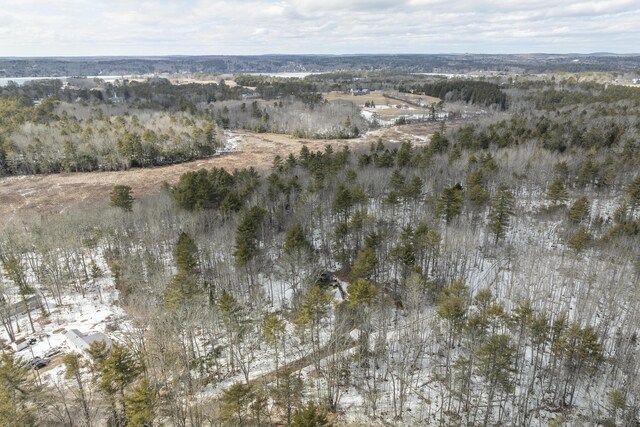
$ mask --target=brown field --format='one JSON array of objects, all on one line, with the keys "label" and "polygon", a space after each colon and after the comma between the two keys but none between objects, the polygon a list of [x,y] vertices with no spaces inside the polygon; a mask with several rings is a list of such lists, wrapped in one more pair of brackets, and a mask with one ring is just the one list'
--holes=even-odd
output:
[{"label": "brown field", "polygon": [[[330,92],[322,94],[328,101],[343,100],[350,101],[358,105],[362,105],[367,101],[371,102],[372,101],[377,105],[409,105],[401,101],[385,97],[381,91],[373,91],[366,95],[354,96],[348,93],[338,92]],[[440,102],[439,98],[422,95],[406,94],[403,93],[402,96],[417,100],[415,101],[422,100],[430,104]]]},{"label": "brown field", "polygon": [[242,140],[234,152],[186,163],[162,167],[113,172],[95,172],[8,177],[0,178],[0,217],[5,220],[25,212],[59,211],[70,205],[87,202],[105,201],[114,185],[130,185],[135,196],[158,193],[161,189],[164,182],[175,184],[181,175],[186,172],[204,168],[223,167],[229,170],[244,168],[252,166],[259,170],[264,171],[271,167],[275,154],[286,158],[290,153],[297,154],[303,145],[307,145],[311,150],[323,150],[327,143],[337,148],[346,145],[353,148],[366,146],[380,138],[386,141],[397,141],[410,140],[417,144],[424,142],[426,137],[438,129],[440,124],[416,124],[377,130],[362,138],[347,140],[318,140],[302,139],[280,134],[256,134],[240,131],[235,134],[242,136]]}]

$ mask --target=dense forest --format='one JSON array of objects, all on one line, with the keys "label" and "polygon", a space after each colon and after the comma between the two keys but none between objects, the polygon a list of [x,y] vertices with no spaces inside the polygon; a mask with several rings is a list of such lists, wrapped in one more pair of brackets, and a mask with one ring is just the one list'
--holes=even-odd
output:
[{"label": "dense forest", "polygon": [[499,109],[504,110],[507,108],[507,97],[505,93],[501,91],[499,86],[493,83],[480,81],[456,80],[445,80],[427,84],[421,86],[417,85],[412,87],[412,92],[416,92],[439,98],[448,101],[463,101],[467,103],[487,106],[496,105]]},{"label": "dense forest", "polygon": [[[72,310],[70,301],[110,301],[124,311],[108,323],[112,346],[94,344],[82,358],[70,352],[64,355],[57,375],[34,374],[25,360],[6,350],[0,359],[0,420],[18,425],[206,426],[323,425],[577,425],[636,426],[640,421],[640,364],[637,359],[640,293],[640,89],[551,80],[514,82],[499,89],[508,97],[508,110],[435,133],[429,140],[377,141],[364,149],[328,145],[324,151],[311,151],[303,144],[297,156],[275,157],[269,171],[212,169],[187,173],[156,195],[138,196],[125,186],[114,188],[110,199],[97,206],[81,206],[56,213],[27,215],[7,221],[0,230],[0,254],[3,297],[0,316],[7,343],[45,329],[58,309]],[[82,128],[100,112],[125,133],[140,133],[165,121],[206,131],[205,122],[182,113],[132,111],[112,117],[102,108],[84,118],[74,106],[46,101],[33,108],[11,98],[17,116],[40,117],[51,135],[63,135],[62,123]],[[214,105],[213,116],[240,122],[245,115],[258,124],[277,115],[279,100],[236,101]],[[42,308],[19,317],[12,308],[37,294],[46,301]],[[25,122],[2,124],[16,132]],[[295,109],[312,108],[298,99]],[[50,125],[48,114],[61,116]],[[331,108],[320,102],[312,109]]]}]

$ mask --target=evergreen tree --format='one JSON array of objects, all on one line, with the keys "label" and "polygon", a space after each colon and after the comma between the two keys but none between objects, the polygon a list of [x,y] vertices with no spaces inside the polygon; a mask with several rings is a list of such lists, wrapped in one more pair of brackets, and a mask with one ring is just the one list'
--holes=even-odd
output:
[{"label": "evergreen tree", "polygon": [[501,185],[491,205],[488,227],[493,233],[495,237],[495,242],[504,237],[509,227],[510,217],[514,215],[515,198],[509,189],[506,185]]},{"label": "evergreen tree", "polygon": [[151,427],[155,419],[156,392],[146,379],[138,383],[124,399],[126,404],[126,423],[127,427]]},{"label": "evergreen tree", "polygon": [[449,335],[450,345],[452,345],[454,335],[458,335],[461,331],[465,323],[468,309],[470,302],[470,297],[468,289],[462,280],[456,280],[449,286],[442,290],[438,297],[436,312],[439,317],[449,323],[451,332]]},{"label": "evergreen tree", "polygon": [[180,272],[178,272],[167,286],[164,295],[164,303],[167,308],[176,309],[180,307],[187,307],[200,292],[196,279],[194,276]]},{"label": "evergreen tree", "polygon": [[405,187],[403,191],[403,196],[409,199],[413,200],[417,202],[421,197],[424,185],[423,179],[416,175],[411,180]]},{"label": "evergreen tree", "polygon": [[510,342],[509,335],[490,335],[483,343],[478,351],[478,362],[479,373],[484,377],[488,384],[488,407],[485,413],[485,417],[483,425],[490,425],[489,421],[492,411],[492,406],[495,393],[498,389],[504,392],[510,392],[513,387],[513,380],[512,376],[514,369],[513,365],[515,354],[515,349]]},{"label": "evergreen tree", "polygon": [[198,248],[194,240],[186,232],[181,232],[178,238],[175,251],[176,265],[178,273],[195,276],[198,274],[198,267],[199,261]]},{"label": "evergreen tree", "polygon": [[554,171],[556,176],[560,181],[564,182],[568,179],[569,173],[569,169],[566,161],[561,161],[554,166]]},{"label": "evergreen tree", "polygon": [[639,175],[627,185],[626,190],[626,194],[628,199],[628,203],[632,213],[640,206],[640,175]]},{"label": "evergreen tree", "polygon": [[134,199],[132,195],[132,189],[130,186],[122,185],[115,185],[112,190],[110,194],[110,206],[120,208],[129,213],[132,209]]},{"label": "evergreen tree", "polygon": [[259,207],[255,206],[244,213],[236,229],[236,242],[234,254],[237,266],[241,267],[247,264],[256,254],[258,250],[259,240],[259,232],[262,226],[262,223],[266,215],[266,211]]},{"label": "evergreen tree", "polygon": [[593,161],[593,154],[588,154],[585,160],[578,171],[577,182],[579,185],[584,186],[588,184],[593,184],[597,178],[599,170],[599,166]]},{"label": "evergreen tree", "polygon": [[443,218],[448,225],[461,213],[464,200],[464,192],[460,186],[453,186],[455,187],[445,188],[440,198],[437,210],[438,216]]},{"label": "evergreen tree", "polygon": [[302,406],[302,400],[304,389],[304,383],[300,375],[285,370],[277,373],[276,385],[270,389],[270,396],[273,400],[274,405],[285,412],[287,425],[291,425],[294,413],[300,410]]},{"label": "evergreen tree", "polygon": [[482,208],[489,199],[489,195],[485,188],[485,179],[484,174],[482,169],[473,172],[468,176],[467,181],[467,185],[468,189],[467,194],[469,200],[474,208],[478,209]]},{"label": "evergreen tree", "polygon": [[546,198],[550,201],[553,206],[561,206],[565,204],[569,198],[568,192],[564,186],[563,181],[559,178],[557,178],[548,185],[547,188]]},{"label": "evergreen tree", "polygon": [[296,413],[291,424],[292,427],[327,427],[332,425],[329,422],[325,411],[316,406],[315,402],[311,401],[305,407],[297,412]]},{"label": "evergreen tree", "polygon": [[38,424],[38,407],[43,405],[44,402],[41,388],[35,384],[28,365],[8,352],[3,352],[0,356],[0,422],[3,426],[20,427],[30,427]]},{"label": "evergreen tree", "polygon": [[340,183],[337,188],[333,200],[332,208],[334,213],[339,214],[343,221],[347,221],[351,209],[355,202],[352,194],[349,188],[343,183]]},{"label": "evergreen tree", "polygon": [[590,232],[586,227],[582,226],[570,237],[567,243],[568,247],[572,249],[577,253],[580,253],[587,249],[591,242],[593,238]]},{"label": "evergreen tree", "polygon": [[93,366],[98,376],[98,387],[107,395],[113,406],[114,416],[114,423],[124,423],[126,419],[126,413],[127,411],[126,402],[124,398],[127,387],[133,383],[140,375],[143,371],[143,366],[141,360],[133,352],[123,345],[114,344],[108,349],[104,341],[98,341],[93,343],[89,349],[89,353],[93,360]]},{"label": "evergreen tree", "polygon": [[306,239],[303,228],[300,224],[295,224],[287,230],[287,233],[285,238],[284,249],[285,254],[292,256],[298,254],[307,253],[311,252],[313,248],[310,242]]},{"label": "evergreen tree", "polygon": [[567,214],[569,219],[572,223],[577,224],[588,220],[590,213],[590,204],[588,199],[585,196],[578,198],[570,208]]},{"label": "evergreen tree", "polygon": [[221,418],[225,425],[232,426],[243,427],[247,425],[260,425],[261,421],[266,418],[267,399],[262,392],[256,386],[249,384],[236,383],[227,389],[222,396],[221,414]]},{"label": "evergreen tree", "polygon": [[389,188],[394,191],[398,193],[402,192],[406,182],[405,176],[401,173],[399,169],[394,169],[389,181]]},{"label": "evergreen tree", "polygon": [[174,308],[183,307],[195,298],[198,294],[200,290],[198,286],[199,264],[199,258],[197,245],[191,237],[183,231],[177,240],[175,253],[177,273],[167,287],[165,291],[164,300],[167,307]]},{"label": "evergreen tree", "polygon": [[368,279],[372,277],[379,263],[374,250],[370,247],[366,246],[358,253],[350,274],[352,280],[361,278],[364,279]]},{"label": "evergreen tree", "polygon": [[263,325],[263,334],[265,342],[275,350],[275,364],[276,372],[279,368],[279,349],[278,345],[280,340],[284,337],[285,327],[285,322],[275,313],[268,313],[264,316]]},{"label": "evergreen tree", "polygon": [[74,353],[68,353],[62,358],[66,368],[65,375],[65,379],[74,379],[78,387],[79,396],[83,411],[83,414],[87,427],[91,427],[92,423],[92,419],[89,407],[89,403],[87,397],[87,392],[85,383],[82,375],[81,368],[82,368],[81,361],[78,355]]},{"label": "evergreen tree", "polygon": [[361,306],[371,306],[376,302],[377,296],[377,289],[374,283],[363,279],[357,279],[350,284],[348,288],[348,293],[346,301],[348,306],[355,308]]}]

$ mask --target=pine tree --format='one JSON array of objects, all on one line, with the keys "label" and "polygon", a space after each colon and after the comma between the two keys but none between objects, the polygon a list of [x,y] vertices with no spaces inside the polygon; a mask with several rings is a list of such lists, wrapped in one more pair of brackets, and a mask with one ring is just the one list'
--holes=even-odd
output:
[{"label": "pine tree", "polygon": [[346,301],[348,306],[354,308],[361,306],[371,306],[377,301],[377,289],[374,283],[363,279],[357,279],[350,284],[348,288],[348,293]]},{"label": "pine tree", "polygon": [[236,229],[236,242],[234,254],[237,266],[241,267],[247,264],[256,254],[258,250],[259,238],[259,232],[262,226],[262,223],[266,215],[266,211],[259,207],[255,206],[244,213]]},{"label": "pine tree", "polygon": [[495,242],[497,243],[499,239],[504,238],[509,227],[510,217],[514,215],[515,198],[509,189],[506,185],[501,185],[491,205],[489,216],[489,221],[488,226],[495,236]]},{"label": "pine tree", "polygon": [[569,174],[569,170],[568,165],[566,161],[562,161],[557,163],[554,167],[554,171],[556,176],[560,181],[565,182],[568,178]]},{"label": "pine tree", "polygon": [[191,237],[182,231],[178,239],[175,252],[177,273],[167,287],[164,296],[165,306],[173,308],[183,307],[193,300],[199,294],[200,290],[198,286],[199,264],[199,258],[197,245]]},{"label": "pine tree", "polygon": [[[303,331],[307,328],[309,329],[314,355],[317,356],[317,353],[320,349],[321,323],[323,318],[327,316],[333,298],[331,294],[318,285],[313,285],[304,296],[303,301],[297,315],[295,322],[299,330]],[[319,359],[316,358],[315,363],[319,369]]]},{"label": "pine tree", "polygon": [[632,213],[640,206],[640,174],[632,181],[627,185],[626,190],[626,194],[628,199],[628,203]]},{"label": "pine tree", "polygon": [[284,249],[285,254],[292,256],[297,254],[310,253],[313,249],[311,243],[306,239],[303,228],[300,224],[295,224],[287,230],[287,233],[285,238]]},{"label": "pine tree", "polygon": [[403,190],[403,196],[409,199],[413,200],[417,202],[420,198],[422,194],[424,184],[423,179],[416,175],[412,177],[411,181],[407,184]]},{"label": "pine tree", "polygon": [[470,297],[468,289],[462,280],[457,280],[449,286],[442,290],[437,299],[437,305],[436,312],[439,317],[450,324],[450,344],[453,344],[453,336],[459,334],[463,327],[466,320],[467,313],[470,302]]},{"label": "pine tree", "polygon": [[199,256],[198,255],[198,248],[194,240],[185,232],[181,232],[177,240],[175,252],[176,262],[176,266],[179,273],[196,276],[198,273]]},{"label": "pine tree", "polygon": [[467,179],[467,185],[468,189],[467,194],[469,200],[474,208],[479,209],[483,207],[489,199],[489,195],[485,188],[485,179],[483,171],[481,169],[471,173]]},{"label": "pine tree", "polygon": [[270,389],[270,396],[273,400],[274,406],[281,409],[285,412],[287,425],[291,425],[293,416],[302,406],[302,400],[304,389],[304,383],[300,375],[292,373],[287,370],[277,372],[276,385]]},{"label": "pine tree", "polygon": [[82,375],[81,368],[82,368],[81,361],[78,355],[74,353],[68,353],[62,358],[66,368],[65,375],[65,379],[74,379],[78,387],[79,396],[83,411],[83,414],[87,427],[91,427],[92,423],[92,419],[89,407],[89,403],[87,397],[87,392],[85,382]]},{"label": "pine tree", "polygon": [[565,204],[569,198],[568,193],[561,179],[558,178],[551,182],[547,187],[546,199],[550,201],[553,206],[561,206]]},{"label": "pine tree", "polygon": [[582,226],[570,237],[567,243],[569,248],[573,249],[576,253],[580,253],[588,248],[593,238],[590,232],[586,227]]},{"label": "pine tree", "polygon": [[129,213],[132,209],[134,199],[132,195],[132,189],[130,186],[122,185],[115,185],[112,190],[110,194],[110,206],[120,208]]},{"label": "pine tree", "polygon": [[363,359],[367,357],[369,352],[369,338],[372,330],[370,310],[377,300],[378,293],[375,284],[367,280],[359,279],[352,282],[349,286],[346,302],[348,307],[353,310],[359,325],[360,332],[359,336],[360,348],[360,355]]},{"label": "pine tree", "polygon": [[349,188],[343,183],[338,185],[338,186],[334,195],[332,206],[333,212],[337,214],[341,217],[343,221],[347,221],[349,215],[352,208],[354,204],[354,198]]},{"label": "pine tree", "polygon": [[352,280],[359,279],[359,278],[368,279],[373,276],[379,263],[374,250],[370,247],[366,246],[358,253],[350,274]]},{"label": "pine tree", "polygon": [[3,352],[0,356],[0,424],[4,426],[19,427],[27,427],[38,425],[38,407],[43,406],[44,402],[41,388],[34,383],[33,378],[30,372],[30,367],[20,359],[16,359],[13,355],[7,352]]},{"label": "pine tree", "polygon": [[499,389],[504,392],[512,391],[513,383],[512,375],[514,371],[513,363],[516,351],[510,342],[509,335],[499,335],[490,335],[483,343],[478,351],[478,366],[480,375],[484,377],[488,384],[489,389],[488,404],[483,425],[489,425],[489,419],[492,412],[493,399],[496,391]]},{"label": "pine tree", "polygon": [[146,379],[142,379],[133,389],[129,394],[125,396],[126,410],[126,423],[127,427],[152,427],[155,418],[156,392]]},{"label": "pine tree", "polygon": [[167,308],[176,309],[180,307],[187,307],[201,291],[194,276],[180,272],[178,272],[167,286],[164,295],[164,303]]},{"label": "pine tree", "polygon": [[437,210],[438,216],[443,218],[448,225],[461,213],[464,200],[464,192],[460,186],[455,186],[453,187],[444,189],[443,193],[440,198]]},{"label": "pine tree", "polygon": [[225,425],[241,427],[248,425],[260,425],[262,419],[266,417],[267,400],[263,393],[256,386],[249,384],[236,383],[227,389],[222,396],[221,414],[221,418]]},{"label": "pine tree", "polygon": [[[98,386],[109,398],[113,404],[114,416],[114,422],[118,423],[123,422],[126,418],[126,402],[124,398],[126,388],[134,382],[140,375],[143,371],[143,364],[136,354],[123,345],[114,344],[108,349],[104,341],[97,341],[92,344],[88,351],[93,360],[93,366],[98,376]],[[119,412],[117,406],[121,406]]]},{"label": "pine tree", "polygon": [[235,320],[238,320],[238,315],[241,310],[241,306],[233,296],[227,292],[223,291],[218,301],[218,307],[225,320],[226,323],[229,323]]},{"label": "pine tree", "polygon": [[305,407],[297,412],[296,413],[291,424],[292,427],[327,427],[332,425],[329,422],[325,411],[316,406],[315,402],[311,401]]},{"label": "pine tree", "polygon": [[394,169],[394,170],[389,180],[389,188],[398,193],[402,191],[406,183],[406,179],[399,169]]},{"label": "pine tree", "polygon": [[599,171],[599,167],[593,160],[593,154],[588,154],[586,158],[578,172],[577,181],[579,185],[583,186],[594,183],[597,177]]},{"label": "pine tree", "polygon": [[577,224],[588,220],[590,213],[590,204],[588,199],[583,196],[576,200],[569,210],[567,214],[569,219],[572,223]]}]

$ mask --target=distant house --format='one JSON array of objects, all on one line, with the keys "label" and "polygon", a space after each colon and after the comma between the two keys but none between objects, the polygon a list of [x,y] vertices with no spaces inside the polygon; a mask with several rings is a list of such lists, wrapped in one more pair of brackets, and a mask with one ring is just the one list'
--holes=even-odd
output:
[{"label": "distant house", "polygon": [[0,305],[4,309],[7,316],[19,316],[23,315],[27,313],[27,309],[30,311],[42,308],[42,300],[38,294],[26,297],[24,301],[21,300],[17,302],[8,305],[6,299],[2,296],[0,296]]},{"label": "distant house", "polygon": [[75,329],[70,329],[64,334],[69,344],[70,349],[77,353],[86,354],[86,352],[90,347],[92,343],[99,341],[104,341],[109,348],[111,341],[104,333],[96,332],[86,335]]},{"label": "distant house", "polygon": [[366,95],[370,92],[369,91],[368,89],[353,89],[355,88],[350,89],[351,96],[359,96]]},{"label": "distant house", "polygon": [[259,98],[259,94],[257,92],[248,90],[250,91],[243,91],[241,94],[242,98],[244,99],[248,99]]},{"label": "distant house", "polygon": [[640,79],[637,78],[632,80],[633,84],[640,84]]}]

